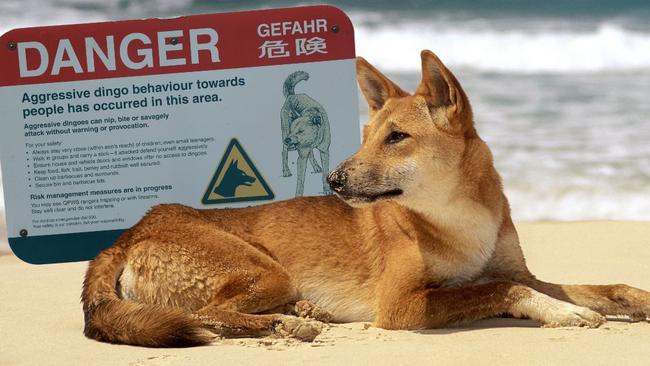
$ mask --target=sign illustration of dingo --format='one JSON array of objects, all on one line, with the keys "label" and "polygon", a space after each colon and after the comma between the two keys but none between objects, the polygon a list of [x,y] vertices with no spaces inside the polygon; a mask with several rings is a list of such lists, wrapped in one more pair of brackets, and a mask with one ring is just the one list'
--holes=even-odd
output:
[{"label": "sign illustration of dingo", "polygon": [[[332,194],[326,180],[329,169],[329,149],[331,140],[329,120],[326,112],[322,105],[305,93],[295,94],[295,86],[301,81],[309,79],[309,74],[304,71],[295,71],[287,77],[283,85],[283,93],[285,97],[285,102],[281,110],[281,125],[283,146],[282,157],[283,176],[288,178],[291,174],[288,163],[288,151],[298,151],[297,170],[296,196],[302,196],[304,192],[305,175],[307,166],[307,159],[311,163],[314,173],[322,173],[323,194]],[[314,155],[314,150],[319,150],[321,165],[318,164]]]},{"label": "sign illustration of dingo", "polygon": [[224,197],[234,197],[236,193],[236,189],[241,185],[250,186],[256,181],[256,178],[249,175],[238,167],[238,160],[232,160],[226,172],[219,185],[214,188],[214,192]]},{"label": "sign illustration of dingo", "polygon": [[211,180],[203,197],[202,202],[204,205],[249,201],[268,200],[273,200],[275,196],[253,162],[237,140],[233,138],[228,145]]}]

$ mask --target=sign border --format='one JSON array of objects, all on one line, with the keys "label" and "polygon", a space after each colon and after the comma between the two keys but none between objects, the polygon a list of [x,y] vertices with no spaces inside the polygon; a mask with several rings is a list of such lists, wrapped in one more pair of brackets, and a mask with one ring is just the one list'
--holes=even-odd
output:
[{"label": "sign border", "polygon": [[25,262],[36,265],[85,261],[91,260],[97,256],[101,251],[113,245],[123,232],[129,229],[115,229],[117,230],[96,231],[76,233],[59,234],[8,238],[10,248],[15,255]]}]

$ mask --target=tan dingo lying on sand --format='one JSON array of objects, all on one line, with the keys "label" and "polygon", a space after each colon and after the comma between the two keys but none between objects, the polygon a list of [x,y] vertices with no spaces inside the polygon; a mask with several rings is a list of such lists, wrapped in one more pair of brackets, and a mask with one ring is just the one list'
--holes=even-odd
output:
[{"label": "tan dingo lying on sand", "polygon": [[346,322],[371,321],[375,326],[390,329],[418,329],[440,327],[506,314],[531,318],[546,326],[600,326],[605,320],[604,315],[626,315],[637,321],[650,315],[650,293],[624,285],[559,285],[539,281],[527,269],[500,180],[487,145],[476,135],[470,103],[455,77],[432,52],[424,51],[422,55],[422,81],[413,95],[406,93],[360,57],[357,62],[357,78],[371,110],[361,149],[331,172],[327,180],[338,197],[305,197],[250,208],[201,210],[179,205],[159,205],[89,264],[82,293],[86,336],[102,341],[148,346],[188,346],[208,343],[216,336],[256,336],[274,334],[311,340],[320,332],[322,321]]}]

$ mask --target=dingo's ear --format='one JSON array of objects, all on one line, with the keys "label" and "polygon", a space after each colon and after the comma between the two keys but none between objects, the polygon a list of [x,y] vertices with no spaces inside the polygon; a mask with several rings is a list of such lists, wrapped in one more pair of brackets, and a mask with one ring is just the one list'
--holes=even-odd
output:
[{"label": "dingo's ear", "polygon": [[454,76],[434,53],[428,50],[421,51],[422,67],[422,79],[415,93],[425,97],[431,109],[438,107],[447,106],[450,128],[458,132],[466,131],[472,124],[472,116],[471,107],[467,98],[460,84]]},{"label": "dingo's ear", "polygon": [[357,57],[356,65],[357,79],[361,90],[368,104],[370,116],[382,108],[386,101],[391,98],[407,96],[408,94],[386,77],[363,58]]}]

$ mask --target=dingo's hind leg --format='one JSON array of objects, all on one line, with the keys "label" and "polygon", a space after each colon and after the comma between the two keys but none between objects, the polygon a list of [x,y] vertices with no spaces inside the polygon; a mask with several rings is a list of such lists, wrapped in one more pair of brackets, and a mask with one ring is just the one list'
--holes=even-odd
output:
[{"label": "dingo's hind leg", "polygon": [[[244,336],[258,336],[270,334],[293,337],[303,340],[312,340],[320,331],[323,323],[280,314],[258,315],[261,313],[298,300],[298,293],[287,271],[261,247],[250,243],[240,237],[217,229],[212,222],[206,220],[189,209],[177,205],[153,209],[145,220],[157,220],[159,229],[147,239],[131,245],[129,255],[119,281],[119,293],[126,299],[133,302],[179,309],[199,320],[206,329],[223,337]],[[175,225],[168,224],[168,218],[174,219]],[[167,217],[167,214],[175,212],[175,216]]]},{"label": "dingo's hind leg", "polygon": [[[311,341],[320,333],[322,326],[321,322],[279,314],[258,314],[294,302],[296,291],[284,269],[278,264],[262,271],[250,271],[257,273],[253,276],[243,276],[233,278],[215,293],[210,304],[193,313],[209,330],[223,337],[254,337],[272,335],[295,338],[305,341]],[[260,253],[260,262],[268,258],[265,254]]]},{"label": "dingo's hind leg", "polygon": [[[200,320],[208,329],[217,334],[226,337],[234,337],[275,335],[285,337],[290,337],[305,341],[312,341],[321,331],[323,325],[319,321],[309,320],[281,314],[260,314],[277,307],[296,302],[297,291],[291,282],[289,275],[283,267],[257,248],[251,245],[238,249],[248,252],[248,260],[240,264],[241,268],[245,270],[229,277],[213,295],[209,304],[195,312],[194,316]],[[231,238],[232,243],[222,243],[231,245],[246,242],[236,237],[224,234]],[[215,252],[214,256],[220,255]]]}]

